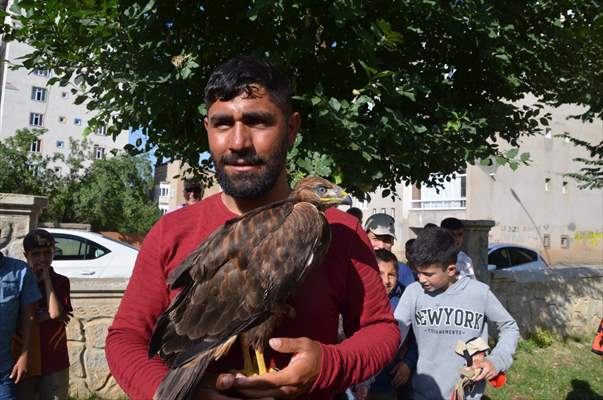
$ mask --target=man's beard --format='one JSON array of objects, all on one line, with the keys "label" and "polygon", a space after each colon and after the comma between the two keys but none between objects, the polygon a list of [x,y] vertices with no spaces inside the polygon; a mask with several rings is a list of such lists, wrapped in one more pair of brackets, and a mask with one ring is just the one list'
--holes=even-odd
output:
[{"label": "man's beard", "polygon": [[[285,139],[281,146],[273,153],[264,159],[253,152],[246,151],[237,153],[230,153],[222,156],[218,163],[214,157],[216,172],[216,177],[221,187],[226,194],[235,198],[246,199],[256,199],[266,194],[272,189],[283,170],[286,161],[287,147],[287,142]],[[245,164],[252,165],[261,165],[260,171],[246,172],[239,172],[232,175],[227,174],[224,167],[227,165],[234,165],[235,161],[239,161],[244,160]]]}]

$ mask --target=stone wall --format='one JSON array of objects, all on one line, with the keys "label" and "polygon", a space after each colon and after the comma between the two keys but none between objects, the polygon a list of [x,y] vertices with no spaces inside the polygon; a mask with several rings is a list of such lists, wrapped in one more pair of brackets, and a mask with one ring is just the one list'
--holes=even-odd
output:
[{"label": "stone wall", "polygon": [[5,255],[24,260],[22,244],[22,240],[28,232],[36,227],[39,216],[48,203],[48,199],[45,197],[6,193],[0,193],[0,251]]},{"label": "stone wall", "polygon": [[527,272],[513,272],[499,271],[495,272],[491,281],[491,288],[518,323],[522,337],[538,329],[547,329],[562,335],[594,335],[600,320],[603,316],[603,267],[586,267],[581,267],[550,269],[545,271]]},{"label": "stone wall", "polygon": [[110,373],[105,357],[104,347],[108,328],[112,322],[127,283],[127,279],[71,279],[71,297],[74,315],[67,328],[69,356],[71,364],[70,371],[70,396],[79,399],[86,399],[93,395],[103,399],[122,399],[126,397]]}]

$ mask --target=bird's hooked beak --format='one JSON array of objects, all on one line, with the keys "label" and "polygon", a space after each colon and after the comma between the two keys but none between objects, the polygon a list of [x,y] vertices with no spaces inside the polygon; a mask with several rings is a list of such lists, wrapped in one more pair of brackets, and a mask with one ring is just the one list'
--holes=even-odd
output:
[{"label": "bird's hooked beak", "polygon": [[321,201],[324,205],[329,206],[348,205],[352,206],[352,199],[350,195],[341,188],[337,186],[333,188],[329,189],[325,195],[321,197]]}]

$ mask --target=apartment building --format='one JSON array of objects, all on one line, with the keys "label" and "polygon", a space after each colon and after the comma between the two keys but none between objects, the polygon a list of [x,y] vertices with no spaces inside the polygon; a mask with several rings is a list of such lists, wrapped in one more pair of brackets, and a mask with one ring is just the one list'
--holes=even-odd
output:
[{"label": "apartment building", "polygon": [[584,123],[566,116],[580,114],[580,108],[569,105],[547,110],[552,113],[552,121],[548,127],[543,127],[543,135],[522,138],[519,152],[530,152],[530,166],[521,166],[515,172],[507,166],[481,166],[469,165],[450,182],[445,183],[438,193],[434,188],[412,186],[401,184],[396,188],[400,199],[382,198],[380,191],[371,194],[371,201],[355,204],[363,210],[365,218],[376,212],[384,212],[396,217],[396,233],[398,237],[395,250],[400,253],[405,240],[415,236],[411,228],[423,226],[428,223],[438,224],[446,217],[475,220],[493,220],[495,225],[490,232],[490,241],[520,244],[540,250],[550,263],[593,264],[603,264],[603,190],[579,190],[576,182],[564,174],[577,171],[582,165],[572,160],[578,156],[589,157],[584,150],[555,135],[568,132],[574,136],[597,144],[603,140],[603,121],[598,120],[593,123]]},{"label": "apartment building", "polygon": [[[1,43],[5,61],[1,65],[0,108],[0,141],[12,136],[20,129],[46,129],[44,135],[37,141],[31,144],[30,151],[48,155],[59,153],[68,155],[70,151],[70,139],[82,140],[84,131],[90,119],[94,116],[94,112],[87,109],[85,103],[78,105],[73,104],[75,96],[70,89],[77,89],[72,85],[63,88],[57,84],[48,85],[48,81],[52,76],[52,70],[29,70],[22,68],[14,70],[9,67],[19,63],[18,58],[30,52],[34,49],[25,44],[17,42]],[[121,150],[128,142],[128,132],[124,131],[115,139],[105,135],[107,127],[101,127],[87,137],[90,144],[90,161],[110,155],[111,150]],[[57,163],[53,166],[57,172],[61,173],[65,167],[63,163]]]},{"label": "apartment building", "polygon": [[[179,207],[185,203],[184,192],[184,179],[191,176],[185,172],[189,169],[189,165],[180,161],[173,161],[160,164],[155,166],[153,199],[158,203],[159,210],[164,214]],[[215,182],[209,187],[204,188],[203,199],[221,191],[219,185]]]}]

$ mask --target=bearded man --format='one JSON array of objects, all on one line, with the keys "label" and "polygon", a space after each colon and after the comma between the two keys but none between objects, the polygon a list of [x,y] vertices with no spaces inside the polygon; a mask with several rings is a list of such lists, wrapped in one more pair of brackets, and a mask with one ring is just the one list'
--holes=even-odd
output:
[{"label": "bearded man", "polygon": [[[287,198],[290,192],[285,166],[287,150],[293,145],[300,123],[301,115],[291,109],[292,90],[287,78],[268,62],[250,57],[240,56],[227,61],[212,72],[205,90],[205,101],[209,111],[205,120],[210,150],[216,170],[216,178],[224,191],[200,202],[162,217],[149,232],[140,250],[134,271],[106,340],[106,356],[113,376],[131,399],[151,399],[169,368],[158,358],[147,359],[148,344],[157,318],[168,306],[177,293],[169,289],[165,278],[215,230],[227,221],[260,206]],[[290,303],[296,313],[278,327],[265,354],[266,363],[277,371],[261,376],[246,377],[228,372],[240,368],[242,357],[235,345],[228,354],[208,366],[214,378],[198,389],[194,398],[208,400],[228,400],[240,398],[285,398],[330,399],[337,393],[375,374],[392,359],[399,345],[400,335],[379,277],[376,261],[365,232],[357,219],[335,208],[325,212],[332,231],[331,244],[322,264],[310,275]],[[337,344],[338,315],[343,317],[344,329],[349,339]]]}]

